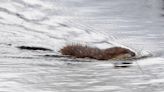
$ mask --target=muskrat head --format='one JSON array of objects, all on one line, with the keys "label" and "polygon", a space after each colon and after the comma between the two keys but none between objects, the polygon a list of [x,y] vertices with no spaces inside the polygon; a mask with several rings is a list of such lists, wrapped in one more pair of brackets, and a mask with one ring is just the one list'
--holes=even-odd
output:
[{"label": "muskrat head", "polygon": [[112,47],[114,48],[109,48],[104,50],[104,53],[106,57],[110,57],[114,59],[123,59],[130,58],[136,56],[136,54],[130,50],[125,48],[119,47]]}]

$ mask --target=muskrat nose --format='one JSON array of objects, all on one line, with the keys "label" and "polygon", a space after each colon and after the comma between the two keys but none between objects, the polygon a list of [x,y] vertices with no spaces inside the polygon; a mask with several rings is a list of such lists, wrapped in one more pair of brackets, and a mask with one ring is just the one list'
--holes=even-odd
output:
[{"label": "muskrat nose", "polygon": [[133,52],[131,52],[131,56],[133,57],[137,55]]}]

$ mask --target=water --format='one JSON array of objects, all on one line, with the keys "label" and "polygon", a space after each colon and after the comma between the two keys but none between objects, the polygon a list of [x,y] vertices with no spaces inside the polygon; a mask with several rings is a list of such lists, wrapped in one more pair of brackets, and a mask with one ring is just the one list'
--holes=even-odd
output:
[{"label": "water", "polygon": [[[164,55],[163,51],[164,43],[163,25],[164,21],[163,17],[164,15],[164,0],[31,0],[1,0],[0,9],[0,76],[0,91],[3,92],[110,92],[163,92],[164,80],[164,72],[163,74],[164,66]],[[128,68],[114,68],[112,62],[101,62],[97,61],[93,62],[77,62],[79,61],[67,58],[63,58],[43,57],[43,55],[50,54],[59,54],[58,50],[63,46],[71,43],[77,43],[95,46],[102,48],[110,47],[114,45],[125,46],[134,50],[142,55],[146,52],[152,53],[153,57],[137,60]],[[43,51],[30,51],[17,49],[16,46],[23,46],[21,45],[30,46],[39,46],[52,49],[55,52]],[[89,61],[95,61],[93,60],[86,60]]]}]

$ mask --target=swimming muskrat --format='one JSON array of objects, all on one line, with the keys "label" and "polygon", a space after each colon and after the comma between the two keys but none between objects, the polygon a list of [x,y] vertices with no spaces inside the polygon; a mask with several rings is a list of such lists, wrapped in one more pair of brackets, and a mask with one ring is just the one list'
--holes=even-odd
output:
[{"label": "swimming muskrat", "polygon": [[61,54],[65,55],[69,55],[74,57],[77,58],[90,58],[100,60],[118,59],[126,59],[131,58],[136,56],[136,54],[132,51],[128,49],[121,47],[114,47],[105,49],[101,49],[87,46],[77,45],[68,45],[64,47],[60,50]]}]

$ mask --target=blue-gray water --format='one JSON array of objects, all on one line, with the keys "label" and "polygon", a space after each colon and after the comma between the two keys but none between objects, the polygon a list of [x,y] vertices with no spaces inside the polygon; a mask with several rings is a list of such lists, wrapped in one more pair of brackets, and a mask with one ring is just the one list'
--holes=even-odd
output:
[{"label": "blue-gray water", "polygon": [[[164,35],[163,31],[164,23],[164,0],[1,0],[0,3],[0,66],[0,92],[163,92],[164,80],[164,54],[163,50],[164,44]],[[77,62],[77,60],[66,58],[60,58],[42,57],[46,54],[59,54],[58,50],[63,46],[71,43],[76,43],[87,44],[103,48],[111,44],[129,47],[142,55],[147,52],[152,54],[154,56],[151,57],[134,61],[131,67],[118,69],[114,68],[110,61],[106,62],[97,61],[93,62]],[[24,45],[28,46],[39,46],[49,48],[54,50],[54,52],[20,50],[15,47]]]}]

